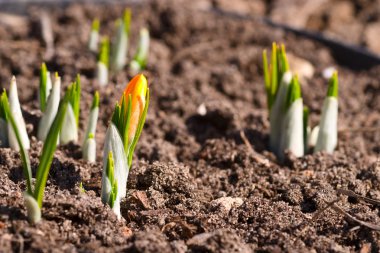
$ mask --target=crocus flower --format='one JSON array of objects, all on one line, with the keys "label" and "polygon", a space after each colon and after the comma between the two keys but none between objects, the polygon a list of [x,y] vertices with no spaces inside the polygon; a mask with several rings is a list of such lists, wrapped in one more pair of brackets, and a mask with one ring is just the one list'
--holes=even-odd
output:
[{"label": "crocus flower", "polygon": [[[126,187],[129,170],[131,166],[133,153],[145,122],[145,119],[149,102],[149,90],[145,76],[140,74],[132,79],[125,89],[119,101],[115,107],[111,122],[108,128],[105,141],[103,161],[102,191],[101,196],[103,203],[108,204],[119,218],[120,216],[120,201],[126,194]],[[111,162],[112,166],[110,167]]]}]

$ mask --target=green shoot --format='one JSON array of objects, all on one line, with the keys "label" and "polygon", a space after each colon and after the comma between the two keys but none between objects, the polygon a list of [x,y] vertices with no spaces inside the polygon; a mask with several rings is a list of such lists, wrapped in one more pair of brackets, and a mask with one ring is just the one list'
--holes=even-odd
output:
[{"label": "green shoot", "polygon": [[83,186],[83,184],[84,183],[80,182],[79,189],[80,193],[86,193],[86,191]]},{"label": "green shoot", "polygon": [[[4,120],[6,120],[6,115],[5,108],[3,108],[7,105],[5,105],[5,101],[2,100],[4,99],[0,99],[0,118]],[[6,96],[5,90],[4,89],[3,94]],[[7,98],[6,101],[8,101]]]},{"label": "green shoot", "polygon": [[97,107],[99,107],[99,99],[100,101],[99,97],[99,93],[100,92],[96,91],[93,98],[91,109],[92,110]]},{"label": "green shoot", "polygon": [[61,102],[59,108],[58,112],[49,131],[45,142],[43,148],[42,153],[40,157],[40,162],[37,171],[35,189],[33,196],[36,200],[40,208],[42,207],[42,202],[47,179],[50,169],[53,158],[53,156],[57,146],[58,137],[62,127],[63,121],[64,121],[67,108],[69,101],[69,97],[70,93],[66,92],[65,96]]},{"label": "green shoot", "polygon": [[102,63],[108,68],[109,66],[109,54],[110,50],[109,48],[110,46],[108,37],[103,37],[101,44],[99,56],[98,61]]},{"label": "green shoot", "polygon": [[310,112],[308,107],[306,106],[304,106],[303,111],[303,129],[304,143],[304,147],[305,153],[307,152],[308,148],[308,136],[309,114]]},{"label": "green shoot", "polygon": [[100,28],[100,23],[99,19],[95,18],[92,23],[92,25],[91,30],[94,31],[99,32]]},{"label": "green shoot", "polygon": [[301,89],[300,85],[298,81],[298,76],[296,75],[295,74],[290,84],[287,92],[286,103],[286,108],[289,108],[292,104],[295,101],[300,98],[301,98]]},{"label": "green shoot", "polygon": [[129,128],[130,120],[132,107],[131,98],[131,94],[128,95],[128,99],[125,94],[126,93],[123,93],[121,106],[118,104],[116,104],[114,112],[112,119],[112,121],[117,127],[122,139],[124,147],[125,152],[128,152],[129,142],[128,138],[129,134],[128,132]]},{"label": "green shoot", "polygon": [[80,104],[81,86],[80,79],[80,75],[78,74],[75,82],[71,84],[68,88],[67,92],[68,94],[68,100],[72,107],[75,117],[75,119],[77,123],[78,126],[79,124]]},{"label": "green shoot", "polygon": [[114,172],[114,162],[112,152],[111,150],[108,154],[106,169],[106,174],[109,181],[111,185],[111,191],[109,197],[109,204],[112,209],[114,206],[115,201],[117,197],[117,180],[115,179]]},{"label": "green shoot", "polygon": [[271,108],[274,102],[278,87],[278,73],[277,54],[277,47],[276,43],[273,43],[272,46],[271,66],[270,72],[271,70],[271,84],[269,102],[269,107]]},{"label": "green shoot", "polygon": [[140,38],[138,48],[136,53],[133,59],[130,64],[131,70],[137,73],[138,72],[146,67],[148,59],[148,57],[150,38],[149,31],[145,28],[144,28],[140,30]]},{"label": "green shoot", "polygon": [[126,8],[124,12],[123,19],[124,26],[125,32],[128,36],[130,32],[131,15],[131,10],[130,8]]},{"label": "green shoot", "polygon": [[47,85],[48,73],[47,68],[45,63],[42,63],[41,67],[40,76],[39,96],[40,100],[40,107],[41,111],[45,111],[46,107],[47,99]]},{"label": "green shoot", "polygon": [[[265,86],[267,94],[268,99],[270,95],[270,86],[271,88],[270,82],[270,78],[268,62],[267,57],[267,51],[265,50],[263,50],[263,68],[264,76]],[[268,102],[269,104],[269,101]]]},{"label": "green shoot", "polygon": [[329,80],[329,83],[327,95],[329,97],[333,97],[338,98],[338,75],[337,71],[335,71]]}]

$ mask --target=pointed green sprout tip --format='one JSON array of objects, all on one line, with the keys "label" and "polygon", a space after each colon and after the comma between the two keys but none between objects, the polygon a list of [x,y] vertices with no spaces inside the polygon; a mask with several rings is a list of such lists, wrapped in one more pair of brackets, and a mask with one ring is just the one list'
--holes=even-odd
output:
[{"label": "pointed green sprout tip", "polygon": [[43,63],[41,64],[40,77],[39,94],[40,102],[40,107],[41,111],[45,111],[47,100],[47,89],[46,91],[47,83],[48,73],[47,68],[45,63]]},{"label": "pointed green sprout tip", "polygon": [[309,108],[306,106],[304,106],[303,111],[303,117],[304,125],[307,126],[308,124],[309,112],[310,114]]},{"label": "pointed green sprout tip", "polygon": [[68,100],[70,103],[72,107],[77,124],[78,126],[79,124],[80,104],[81,87],[80,76],[79,74],[78,74],[75,82],[70,84],[67,90],[68,96]]},{"label": "pointed green sprout tip", "polygon": [[58,73],[59,72],[55,72],[55,78],[59,78],[60,77]]},{"label": "pointed green sprout tip", "polygon": [[329,97],[333,97],[338,98],[338,75],[337,71],[335,71],[329,80],[329,83],[327,95]]},{"label": "pointed green sprout tip", "polygon": [[131,10],[130,8],[126,8],[124,12],[123,19],[123,21],[124,25],[126,34],[129,34],[130,32],[131,15]]},{"label": "pointed green sprout tip", "polygon": [[89,139],[94,139],[94,134],[93,133],[89,133],[88,138]]},{"label": "pointed green sprout tip", "polygon": [[91,29],[92,31],[96,31],[99,32],[100,26],[100,22],[98,18],[95,18],[92,23],[92,27]]},{"label": "pointed green sprout tip", "polygon": [[285,45],[283,44],[281,44],[281,60],[280,58],[281,62],[282,72],[284,73],[290,70],[290,69],[286,53]]},{"label": "pointed green sprout tip", "polygon": [[271,79],[270,86],[270,95],[269,99],[270,103],[269,104],[270,108],[271,108],[274,102],[277,91],[278,85],[278,72],[277,53],[277,46],[275,42],[273,42],[272,47],[271,63],[270,67],[271,75],[270,81]]},{"label": "pointed green sprout tip", "polygon": [[106,173],[108,179],[111,185],[111,189],[109,199],[109,204],[111,208],[113,208],[115,201],[117,197],[117,181],[114,176],[114,162],[112,152],[111,150],[108,154],[107,160]]},{"label": "pointed green sprout tip", "polygon": [[267,57],[267,51],[265,50],[263,50],[263,56],[262,54],[263,60],[263,66],[264,78],[266,91],[268,97],[270,90],[270,78],[268,62]]},{"label": "pointed green sprout tip", "polygon": [[101,45],[99,56],[99,57],[98,61],[101,62],[108,68],[109,64],[109,56],[110,48],[109,39],[106,35],[102,40]]},{"label": "pointed green sprout tip", "polygon": [[[3,99],[0,98],[0,118],[6,121],[7,120],[6,116],[5,107],[3,100]],[[6,93],[5,89],[4,89],[1,96],[3,96],[3,93],[6,97]]]},{"label": "pointed green sprout tip", "polygon": [[99,107],[100,100],[99,96],[99,92],[97,91],[96,91],[93,98],[91,109],[92,110],[98,107]]},{"label": "pointed green sprout tip", "polygon": [[83,186],[83,184],[81,181],[79,187],[81,193],[85,193],[86,191]]},{"label": "pointed green sprout tip", "polygon": [[288,88],[286,102],[286,107],[287,109],[291,106],[293,102],[300,98],[301,98],[301,88],[298,80],[298,76],[296,75],[294,75]]}]

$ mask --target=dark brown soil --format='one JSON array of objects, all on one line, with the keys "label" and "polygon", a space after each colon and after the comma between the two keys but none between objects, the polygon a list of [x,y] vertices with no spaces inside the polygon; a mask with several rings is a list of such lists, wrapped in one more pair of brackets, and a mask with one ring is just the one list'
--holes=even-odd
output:
[{"label": "dark brown soil", "polygon": [[[45,194],[42,222],[34,226],[28,224],[22,196],[25,187],[18,153],[6,148],[0,149],[0,252],[264,252],[380,252],[380,234],[351,220],[330,208],[315,217],[329,202],[338,198],[337,205],[359,220],[380,224],[379,207],[352,198],[338,196],[336,190],[341,187],[370,198],[380,199],[380,166],[378,159],[380,136],[380,68],[356,72],[337,65],[329,49],[311,41],[253,22],[218,16],[203,10],[211,3],[207,1],[196,1],[190,6],[180,1],[133,6],[132,34],[137,35],[139,27],[148,26],[152,35],[151,52],[146,73],[151,87],[151,102],[145,127],[138,146],[129,179],[127,197],[122,206],[123,219],[119,221],[108,207],[103,205],[100,200],[101,162],[103,139],[113,106],[130,75],[123,72],[114,77],[107,88],[100,90],[94,77],[95,57],[85,49],[92,17],[100,17],[102,21],[101,33],[112,34],[116,17],[121,16],[124,6],[86,6],[74,5],[49,10],[54,32],[55,54],[47,63],[49,69],[61,73],[65,87],[81,72],[83,91],[80,124],[82,137],[93,92],[99,89],[101,96],[100,118],[96,137],[98,144],[98,162],[92,165],[80,159],[81,148],[75,143],[60,147],[56,153]],[[326,67],[334,66],[339,70],[340,84],[339,145],[333,156],[321,153],[294,160],[290,155],[284,164],[279,164],[267,148],[269,125],[261,66],[261,53],[264,48],[269,48],[272,41],[284,42],[290,54],[308,61],[316,69],[312,78],[304,78],[302,87],[305,103],[311,108],[313,125],[317,124],[327,85],[321,74]],[[33,170],[37,167],[42,144],[35,139],[39,116],[37,93],[39,67],[44,58],[45,47],[37,30],[39,14],[32,7],[28,12],[27,27],[0,26],[0,87],[7,88],[12,74],[16,75],[19,87],[19,94],[32,142],[30,153]],[[241,137],[241,130],[245,133],[254,150],[245,145]],[[208,112],[203,116],[197,112],[201,104]],[[137,39],[135,35],[131,40],[134,49]],[[79,183],[87,192],[80,192]]]}]

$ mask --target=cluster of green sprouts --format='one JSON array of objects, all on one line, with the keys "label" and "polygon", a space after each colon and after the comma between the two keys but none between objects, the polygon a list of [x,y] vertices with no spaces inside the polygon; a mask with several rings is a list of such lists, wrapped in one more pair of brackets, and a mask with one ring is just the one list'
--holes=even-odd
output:
[{"label": "cluster of green sprouts", "polygon": [[[32,180],[32,174],[28,151],[30,144],[18,97],[16,80],[13,76],[9,91],[9,97],[5,90],[1,93],[0,104],[0,147],[9,147],[20,151],[24,176],[26,180],[26,190],[24,196],[30,222],[37,223],[41,218],[41,210],[45,188],[54,153],[58,144],[66,144],[70,142],[78,143],[78,134],[81,98],[81,82],[79,74],[73,83],[69,85],[62,100],[60,95],[61,89],[61,78],[56,72],[52,77],[45,63],[41,64],[38,99],[42,116],[39,123],[37,135],[38,139],[44,143],[38,167],[35,181]],[[138,75],[133,79],[124,92],[120,103],[116,104],[111,123],[106,136],[103,162],[104,166],[102,184],[102,199],[104,203],[109,204],[120,218],[120,200],[126,195],[126,182],[132,161],[132,156],[144,124],[149,102],[149,90],[144,75]],[[109,68],[115,73],[123,69],[127,63],[127,56],[130,33],[131,11],[127,8],[124,14],[117,22],[117,31],[114,39],[111,44],[107,37],[103,37],[99,48],[100,22],[97,18],[93,21],[88,46],[90,50],[98,54],[97,79],[101,85],[107,85]],[[89,120],[82,143],[82,157],[89,162],[96,162],[96,128],[99,112],[100,97],[98,92],[95,92],[89,116]],[[136,73],[146,67],[149,47],[149,33],[147,29],[143,28],[140,33],[140,42],[135,55],[130,62],[130,69]]]},{"label": "cluster of green sprouts", "polygon": [[[116,22],[116,34],[110,44],[109,38],[105,36],[101,39],[99,53],[98,48],[100,28],[100,24],[99,19],[94,19],[89,38],[89,49],[94,52],[98,53],[97,71],[96,72],[98,83],[102,86],[107,85],[109,80],[109,72],[116,73],[124,69],[127,64],[128,57],[127,59],[130,37],[131,13],[131,9],[126,9],[122,18],[119,18]],[[147,63],[150,39],[149,32],[145,27],[140,30],[140,38],[136,52],[129,63],[129,67],[132,74],[136,74],[145,68]]]},{"label": "cluster of green sprouts", "polygon": [[266,49],[263,52],[263,67],[265,87],[267,96],[267,102],[269,111],[270,127],[270,148],[280,160],[283,160],[285,151],[288,150],[298,157],[302,156],[313,148],[314,152],[323,151],[331,153],[336,148],[337,142],[338,95],[338,79],[337,72],[334,72],[329,81],[327,96],[324,102],[322,112],[320,124],[311,131],[308,125],[309,109],[303,105],[301,86],[297,75],[291,72],[284,45],[279,46],[273,43],[272,48],[270,65],[268,61]]}]

